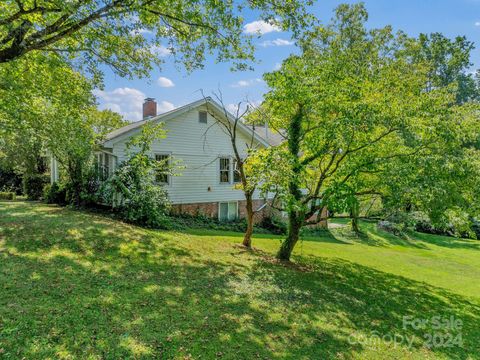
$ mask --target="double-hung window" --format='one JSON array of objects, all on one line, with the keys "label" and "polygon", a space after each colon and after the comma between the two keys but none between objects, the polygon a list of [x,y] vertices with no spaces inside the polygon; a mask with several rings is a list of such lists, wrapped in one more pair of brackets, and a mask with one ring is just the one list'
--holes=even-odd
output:
[{"label": "double-hung window", "polygon": [[160,184],[169,184],[170,179],[169,175],[170,155],[166,154],[155,154],[155,160],[159,162],[160,163],[158,168],[155,177],[156,182]]},{"label": "double-hung window", "polygon": [[110,173],[110,158],[108,154],[101,152],[97,154],[97,167],[99,176],[101,181],[105,180],[109,177]]},{"label": "double-hung window", "polygon": [[222,157],[219,159],[220,163],[219,171],[220,179],[220,183],[230,183],[230,178],[231,180],[230,173],[231,168],[230,165],[230,158],[228,157]]},{"label": "double-hung window", "polygon": [[219,168],[219,175],[220,183],[225,184],[239,183],[241,180],[240,173],[236,159],[232,157],[220,157],[219,160],[220,161]]}]

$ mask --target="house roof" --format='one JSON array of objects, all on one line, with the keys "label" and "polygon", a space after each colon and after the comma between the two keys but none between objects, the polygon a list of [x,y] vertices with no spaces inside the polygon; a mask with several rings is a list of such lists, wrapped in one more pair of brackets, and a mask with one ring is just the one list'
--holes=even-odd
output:
[{"label": "house roof", "polygon": [[285,135],[280,132],[275,132],[268,128],[268,126],[264,126],[262,127],[256,126],[254,129],[255,133],[264,139],[268,142],[270,146],[277,146],[281,144],[281,143],[285,141]]},{"label": "house roof", "polygon": [[[235,118],[231,113],[227,111],[219,104],[211,98],[207,97],[177,108],[154,117],[131,123],[125,126],[115,130],[107,134],[103,143],[104,147],[109,147],[118,140],[122,139],[129,133],[141,127],[148,122],[154,122],[167,121],[186,112],[206,104],[212,105],[218,114],[222,116],[226,116],[229,121],[234,122]],[[256,129],[253,133],[255,140],[267,147],[273,145],[271,142],[266,140]],[[252,129],[241,122],[238,122],[238,128],[242,131],[250,136],[252,133]]]}]

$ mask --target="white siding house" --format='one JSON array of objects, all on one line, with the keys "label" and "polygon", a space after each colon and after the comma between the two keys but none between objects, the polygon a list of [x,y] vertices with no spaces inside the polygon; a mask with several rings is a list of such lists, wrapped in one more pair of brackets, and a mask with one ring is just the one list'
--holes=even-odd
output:
[{"label": "white siding house", "polygon": [[[152,146],[152,155],[160,160],[168,157],[173,161],[178,162],[181,167],[177,176],[168,176],[163,179],[165,188],[172,203],[175,211],[193,214],[200,213],[210,216],[224,219],[242,216],[242,208],[244,197],[242,190],[234,189],[235,176],[232,144],[229,136],[218,122],[233,121],[233,117],[226,113],[213,99],[207,98],[192,103],[163,114],[130,124],[108,134],[98,155],[98,161],[109,173],[113,172],[116,166],[126,159],[126,145],[130,138],[139,133],[146,122],[163,123],[167,133],[166,138],[155,140]],[[237,132],[237,145],[242,155],[246,156],[248,146],[260,148],[269,146],[268,142],[247,126],[239,124]],[[262,207],[264,201],[257,192],[254,197],[257,207]]]}]

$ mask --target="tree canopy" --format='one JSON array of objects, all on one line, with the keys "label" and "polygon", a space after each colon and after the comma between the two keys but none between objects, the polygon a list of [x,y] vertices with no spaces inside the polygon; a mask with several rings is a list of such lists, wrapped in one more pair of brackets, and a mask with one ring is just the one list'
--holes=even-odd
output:
[{"label": "tree canopy", "polygon": [[130,0],[77,0],[73,1],[53,0],[7,0],[0,3],[0,63],[8,62],[32,52],[55,52],[95,75],[100,76],[99,63],[107,64],[120,76],[137,76],[148,75],[153,66],[162,64],[161,53],[170,53],[189,70],[201,67],[207,55],[215,55],[217,61],[234,60],[234,67],[241,69],[248,67],[247,62],[253,59],[253,48],[250,36],[243,33],[243,19],[246,12],[254,10],[259,12],[262,19],[297,32],[308,22],[305,6],[308,2],[294,0],[285,2],[257,1],[243,1],[237,2],[204,0],[200,1]]},{"label": "tree canopy", "polygon": [[385,169],[391,164],[413,158],[421,158],[438,150],[449,151],[457,148],[459,140],[467,136],[465,124],[472,118],[464,118],[451,104],[455,102],[455,94],[449,86],[427,88],[432,69],[431,62],[418,56],[419,42],[400,33],[394,34],[390,27],[370,30],[366,28],[367,13],[363,5],[339,5],[332,23],[306,33],[299,41],[303,52],[286,59],[279,70],[265,75],[265,80],[270,88],[262,107],[270,113],[271,128],[284,130],[286,142],[271,152],[280,154],[267,156],[265,187],[277,193],[277,201],[289,215],[289,233],[278,255],[282,259],[289,259],[302,225],[319,222],[318,212],[325,206],[338,211],[355,212],[358,206],[357,195],[380,192],[379,185],[369,188],[369,177],[380,176],[387,181]]}]

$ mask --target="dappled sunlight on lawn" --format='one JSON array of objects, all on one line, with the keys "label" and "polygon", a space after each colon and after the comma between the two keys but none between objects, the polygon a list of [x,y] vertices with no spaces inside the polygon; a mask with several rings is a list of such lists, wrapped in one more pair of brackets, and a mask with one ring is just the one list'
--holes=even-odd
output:
[{"label": "dappled sunlight on lawn", "polygon": [[[384,271],[353,261],[359,249],[393,251],[391,245],[375,246],[350,238],[344,229],[335,229],[323,240],[316,238],[303,241],[303,252],[297,251],[295,257],[296,265],[279,264],[272,257],[281,237],[262,235],[254,239],[255,251],[248,251],[238,245],[241,234],[203,231],[176,232],[148,230],[125,224],[97,215],[30,203],[2,203],[0,209],[0,349],[13,358],[154,358],[306,358],[328,359],[360,357],[397,358],[409,357],[465,359],[479,354],[480,300]],[[427,330],[403,329],[402,320],[405,315],[426,318],[436,315],[463,319],[464,347],[428,349],[421,338]],[[412,347],[383,343],[373,350],[366,344],[351,341],[351,336],[370,336],[376,332],[384,334],[401,334],[415,338]],[[333,252],[350,252],[351,259],[342,259]],[[403,251],[433,251],[402,246]]]}]

